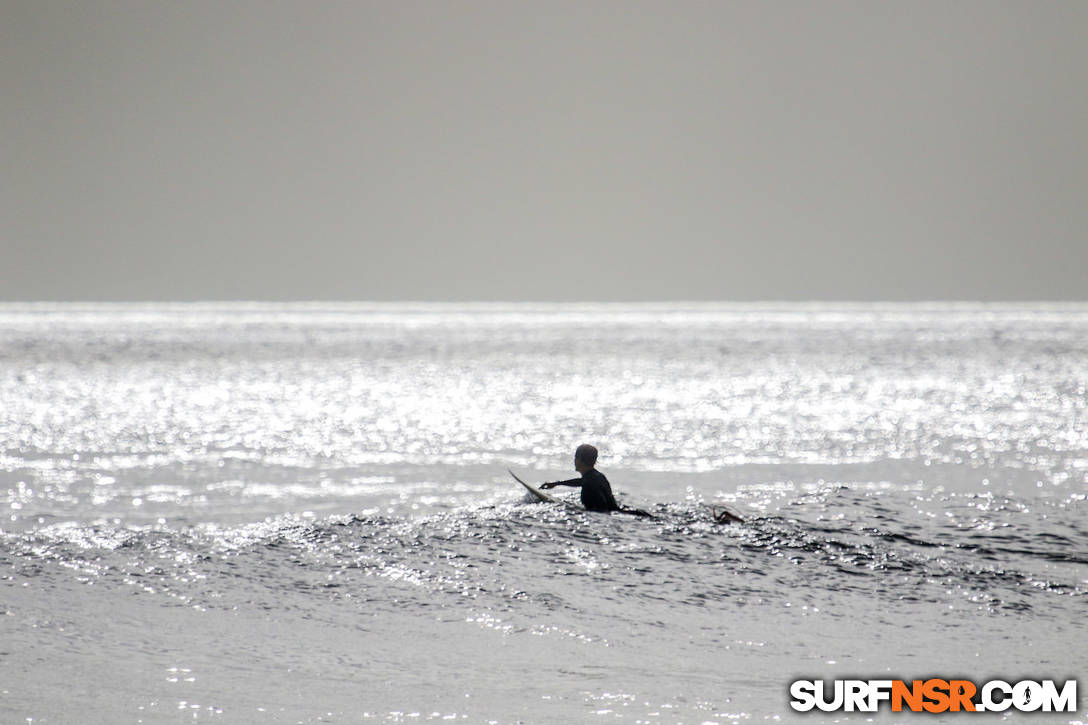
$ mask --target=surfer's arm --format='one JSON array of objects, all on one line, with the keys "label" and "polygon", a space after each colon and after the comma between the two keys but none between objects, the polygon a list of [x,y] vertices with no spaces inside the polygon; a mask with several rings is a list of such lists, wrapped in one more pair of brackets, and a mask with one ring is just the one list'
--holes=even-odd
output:
[{"label": "surfer's arm", "polygon": [[559,486],[581,487],[583,483],[583,478],[576,478],[563,481],[551,482],[544,483],[539,487],[542,489],[550,489]]}]

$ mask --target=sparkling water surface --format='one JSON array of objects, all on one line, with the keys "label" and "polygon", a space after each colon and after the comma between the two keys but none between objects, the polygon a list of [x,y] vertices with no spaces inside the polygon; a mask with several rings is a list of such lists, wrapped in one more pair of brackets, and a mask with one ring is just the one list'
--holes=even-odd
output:
[{"label": "sparkling water surface", "polygon": [[[1075,678],[1086,670],[1088,567],[1088,305],[847,305],[45,304],[0,304],[0,721],[46,723],[462,721],[686,723],[868,721],[870,714],[795,715],[789,710],[787,684],[795,678],[964,676],[970,679]],[[535,481],[571,477],[573,448],[592,442],[621,502],[651,510],[656,520],[582,513],[528,501],[505,468]],[[727,504],[749,517],[743,526],[714,524],[710,508]],[[1078,714],[1031,715],[1032,722],[1076,722],[1088,718],[1085,696]]]}]

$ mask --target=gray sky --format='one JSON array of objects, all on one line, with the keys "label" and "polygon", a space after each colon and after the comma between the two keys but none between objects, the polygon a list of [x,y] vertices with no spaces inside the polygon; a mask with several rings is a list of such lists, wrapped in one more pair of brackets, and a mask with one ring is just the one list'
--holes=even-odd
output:
[{"label": "gray sky", "polygon": [[1088,1],[724,2],[556,1],[222,2],[0,0],[0,299],[729,300],[1088,299]]}]

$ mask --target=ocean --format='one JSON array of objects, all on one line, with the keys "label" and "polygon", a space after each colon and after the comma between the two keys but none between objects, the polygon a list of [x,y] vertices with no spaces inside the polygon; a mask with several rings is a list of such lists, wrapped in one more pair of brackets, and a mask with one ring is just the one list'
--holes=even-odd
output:
[{"label": "ocean", "polygon": [[[632,723],[870,722],[870,713],[792,711],[789,684],[797,679],[964,677],[974,682],[1078,678],[1088,666],[1088,304],[104,304],[0,304],[0,723],[354,723],[359,722]],[[573,450],[593,443],[619,501],[654,513],[652,520],[533,502],[506,470],[536,482],[574,477]],[[1088,693],[1081,692],[1077,713],[985,714],[987,721],[1082,722],[1088,719]],[[972,716],[891,713],[885,707],[877,722],[963,722]],[[743,513],[745,523],[722,526],[712,515],[722,505]]]}]

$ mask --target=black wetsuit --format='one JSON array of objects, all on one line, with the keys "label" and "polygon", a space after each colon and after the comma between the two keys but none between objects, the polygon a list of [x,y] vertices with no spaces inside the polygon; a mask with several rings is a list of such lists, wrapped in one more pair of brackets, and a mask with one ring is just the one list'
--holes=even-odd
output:
[{"label": "black wetsuit", "polygon": [[582,473],[581,478],[579,478],[556,482],[555,485],[581,487],[581,502],[588,511],[601,512],[619,511],[620,508],[613,495],[608,479],[601,473],[595,469],[591,469]]}]

